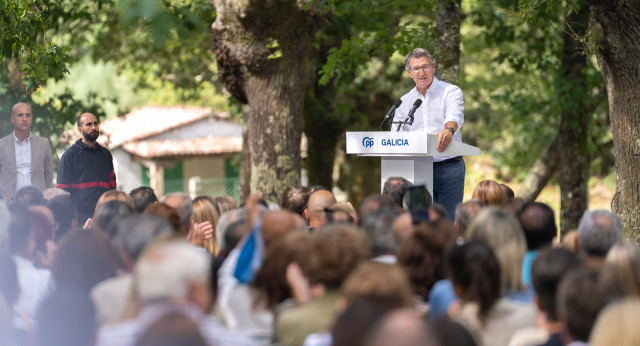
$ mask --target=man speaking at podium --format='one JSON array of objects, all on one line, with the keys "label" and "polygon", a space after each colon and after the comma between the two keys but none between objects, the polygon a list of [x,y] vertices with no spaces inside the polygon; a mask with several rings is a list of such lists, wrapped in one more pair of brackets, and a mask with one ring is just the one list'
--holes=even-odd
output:
[{"label": "man speaking at podium", "polygon": [[[437,151],[444,151],[452,140],[462,142],[461,127],[464,122],[464,106],[463,93],[459,87],[439,80],[434,76],[436,61],[426,49],[417,48],[408,54],[405,60],[405,66],[409,76],[414,80],[416,87],[400,98],[402,102],[396,112],[396,120],[405,120],[408,116],[413,116],[413,121],[411,125],[407,124],[402,125],[402,131],[421,131],[438,136]],[[462,157],[441,156],[433,158],[433,201],[441,204],[446,208],[449,218],[453,222],[456,205],[463,200],[464,193],[465,163]]]}]

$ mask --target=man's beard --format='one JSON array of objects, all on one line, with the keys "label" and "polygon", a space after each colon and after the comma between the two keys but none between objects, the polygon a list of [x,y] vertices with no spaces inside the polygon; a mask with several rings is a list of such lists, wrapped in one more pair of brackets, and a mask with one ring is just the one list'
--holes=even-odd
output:
[{"label": "man's beard", "polygon": [[97,131],[93,131],[90,133],[89,133],[82,131],[82,132],[84,139],[85,139],[90,142],[95,142],[99,136],[99,132]]}]

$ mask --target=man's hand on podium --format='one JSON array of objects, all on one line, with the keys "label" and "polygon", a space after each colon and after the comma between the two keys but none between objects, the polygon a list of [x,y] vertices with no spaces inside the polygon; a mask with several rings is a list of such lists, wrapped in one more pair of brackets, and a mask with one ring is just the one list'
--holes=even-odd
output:
[{"label": "man's hand on podium", "polygon": [[440,132],[436,132],[437,137],[438,135],[437,150],[440,152],[445,151],[448,146],[452,140],[453,136],[452,132],[447,129],[444,130]]}]

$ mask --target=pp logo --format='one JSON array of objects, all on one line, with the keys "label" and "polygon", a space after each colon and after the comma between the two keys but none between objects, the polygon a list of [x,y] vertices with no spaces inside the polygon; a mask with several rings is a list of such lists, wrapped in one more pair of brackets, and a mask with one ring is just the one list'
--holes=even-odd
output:
[{"label": "pp logo", "polygon": [[364,137],[366,138],[363,138],[363,146],[366,148],[372,147],[374,145],[374,141],[373,138],[368,137]]}]

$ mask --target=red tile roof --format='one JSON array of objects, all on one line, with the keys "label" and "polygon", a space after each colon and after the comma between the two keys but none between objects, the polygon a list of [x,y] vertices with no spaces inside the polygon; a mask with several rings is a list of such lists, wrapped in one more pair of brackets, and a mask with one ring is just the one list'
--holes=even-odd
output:
[{"label": "red tile roof", "polygon": [[200,138],[176,140],[145,140],[126,143],[122,145],[123,149],[132,154],[145,159],[174,157],[179,156],[213,155],[234,154],[242,151],[242,136],[235,137]]}]

